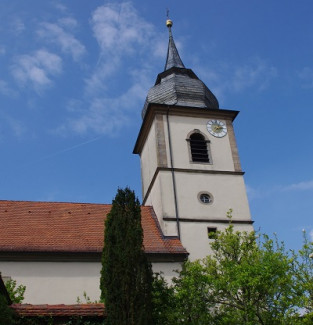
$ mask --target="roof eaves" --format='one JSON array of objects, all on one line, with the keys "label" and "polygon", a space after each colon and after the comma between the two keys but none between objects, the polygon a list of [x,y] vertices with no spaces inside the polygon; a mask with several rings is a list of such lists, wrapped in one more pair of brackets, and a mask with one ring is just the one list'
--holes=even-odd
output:
[{"label": "roof eaves", "polygon": [[105,316],[105,307],[103,303],[93,303],[89,304],[85,304],[65,305],[64,304],[54,305],[42,304],[44,305],[20,304],[12,304],[10,308],[14,309],[19,316],[30,317],[41,317],[45,316],[58,317],[79,316],[94,317],[101,317]]}]

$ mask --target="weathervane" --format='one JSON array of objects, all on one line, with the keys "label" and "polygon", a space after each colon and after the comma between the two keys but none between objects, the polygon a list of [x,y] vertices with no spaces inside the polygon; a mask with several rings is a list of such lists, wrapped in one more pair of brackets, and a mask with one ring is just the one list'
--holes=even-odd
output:
[{"label": "weathervane", "polygon": [[169,9],[167,8],[166,12],[167,16],[166,25],[169,29],[172,27],[173,23],[171,19],[169,19]]}]

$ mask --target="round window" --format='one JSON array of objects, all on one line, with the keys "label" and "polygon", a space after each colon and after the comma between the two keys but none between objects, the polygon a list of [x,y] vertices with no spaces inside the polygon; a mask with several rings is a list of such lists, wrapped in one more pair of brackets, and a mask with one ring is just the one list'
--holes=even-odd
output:
[{"label": "round window", "polygon": [[212,200],[211,196],[207,193],[201,193],[199,196],[200,201],[205,204],[208,204],[212,202]]}]

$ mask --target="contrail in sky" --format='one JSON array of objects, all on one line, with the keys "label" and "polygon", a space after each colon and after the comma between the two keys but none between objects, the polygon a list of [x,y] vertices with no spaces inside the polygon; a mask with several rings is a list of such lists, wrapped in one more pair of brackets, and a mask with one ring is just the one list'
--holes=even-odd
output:
[{"label": "contrail in sky", "polygon": [[[48,159],[59,155],[66,152],[70,151],[85,145],[89,143],[91,143],[96,141],[105,136],[103,135],[96,137],[87,141],[85,141],[76,145],[69,147],[59,151],[45,156],[40,158],[35,161],[31,162],[33,163]],[[29,162],[28,164],[30,164]]]}]

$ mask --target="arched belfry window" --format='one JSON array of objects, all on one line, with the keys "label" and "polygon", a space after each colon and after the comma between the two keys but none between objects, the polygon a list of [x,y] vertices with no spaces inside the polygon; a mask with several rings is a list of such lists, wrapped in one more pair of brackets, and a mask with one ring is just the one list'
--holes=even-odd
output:
[{"label": "arched belfry window", "polygon": [[197,162],[210,163],[210,160],[208,146],[209,141],[205,139],[205,138],[202,134],[198,132],[193,132],[189,137],[188,141],[190,145],[190,149],[191,157],[192,162]]}]

